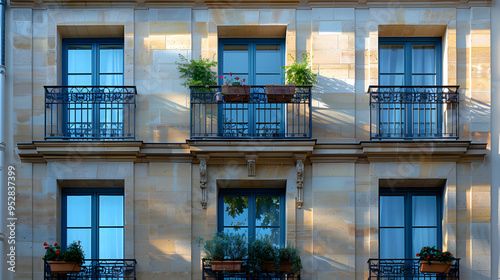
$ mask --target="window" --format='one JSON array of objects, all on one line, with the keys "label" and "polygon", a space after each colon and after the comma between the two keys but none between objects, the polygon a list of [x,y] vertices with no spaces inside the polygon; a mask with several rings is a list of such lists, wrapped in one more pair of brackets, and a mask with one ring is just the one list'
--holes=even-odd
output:
[{"label": "window", "polygon": [[[124,66],[123,39],[63,39],[63,85],[71,87],[68,104],[64,115],[65,135],[72,137],[92,137],[96,138],[108,136],[120,136],[124,135],[123,121],[124,113],[123,103],[117,100],[122,95],[116,94],[115,101],[109,93],[114,91],[104,87],[109,86],[123,86],[124,80]],[[95,88],[89,86],[100,86]]]},{"label": "window", "polygon": [[399,190],[380,188],[379,223],[379,233],[380,259],[414,259],[422,247],[427,246],[432,246],[441,247],[441,189],[421,189]]},{"label": "window", "polygon": [[281,246],[285,246],[285,210],[284,191],[276,189],[220,189],[218,205],[218,231],[235,232],[245,234],[250,242],[256,239],[260,239],[268,235],[274,244]]},{"label": "window", "polygon": [[[231,72],[233,77],[238,77],[245,80],[245,85],[257,85],[282,84],[284,79],[282,68],[285,64],[284,39],[220,39],[219,43],[219,72],[222,76],[228,78]],[[267,104],[264,95],[257,96],[264,99],[254,103],[220,104],[224,107],[219,118],[223,120],[221,130],[224,136],[236,137],[241,136],[274,137],[285,136],[284,122],[285,118],[285,108],[284,104],[277,103]],[[219,78],[220,84],[224,84],[224,80]]]},{"label": "window", "polygon": [[84,250],[86,259],[123,259],[124,255],[124,200],[123,189],[119,188],[64,188],[62,200],[62,244],[65,246],[74,241],[80,241]]},{"label": "window", "polygon": [[[437,91],[431,87],[441,85],[441,38],[379,38],[379,85],[399,87],[406,86],[419,87],[419,92],[435,93]],[[395,98],[393,103],[379,104],[379,132],[382,137],[435,137],[442,135],[442,107],[437,100],[431,102],[425,98]],[[413,92],[412,88],[403,88],[398,92],[402,94]],[[398,94],[393,92],[394,96]]]}]

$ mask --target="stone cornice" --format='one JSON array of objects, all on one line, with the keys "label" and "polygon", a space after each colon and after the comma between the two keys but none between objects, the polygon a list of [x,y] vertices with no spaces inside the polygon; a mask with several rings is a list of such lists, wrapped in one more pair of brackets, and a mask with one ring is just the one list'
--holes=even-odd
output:
[{"label": "stone cornice", "polygon": [[487,143],[472,143],[468,141],[362,141],[358,143],[325,143],[319,144],[314,140],[263,140],[259,141],[247,140],[188,140],[187,143],[144,143],[140,141],[103,141],[99,142],[59,141],[34,141],[30,143],[18,143],[17,148],[22,162],[42,163],[52,161],[67,161],[71,160],[90,161],[113,161],[146,162],[160,161],[165,162],[199,162],[199,157],[207,158],[210,164],[224,164],[228,163],[247,164],[248,156],[257,158],[257,164],[295,164],[297,159],[302,159],[304,163],[319,162],[347,162],[412,161],[447,161],[458,162],[483,161],[488,152]]},{"label": "stone cornice", "polygon": [[426,8],[432,5],[432,7],[447,7],[462,8],[486,6],[491,6],[491,0],[434,0],[424,1],[402,0],[397,1],[381,0],[376,1],[368,0],[276,0],[272,1],[262,0],[240,0],[238,1],[226,0],[124,0],[10,0],[10,6],[14,8],[24,7],[25,8],[131,8],[143,9],[152,8],[177,8],[216,9],[258,9],[281,8],[290,8],[307,9],[321,7],[343,7],[366,8],[374,7],[387,8],[405,8],[422,7]]}]

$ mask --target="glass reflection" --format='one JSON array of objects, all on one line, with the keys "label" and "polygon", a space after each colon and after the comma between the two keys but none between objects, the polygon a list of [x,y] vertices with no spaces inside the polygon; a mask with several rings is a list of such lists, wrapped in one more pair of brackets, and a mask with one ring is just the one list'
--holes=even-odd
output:
[{"label": "glass reflection", "polygon": [[435,45],[414,45],[413,48],[412,65],[413,69],[413,73],[435,73]]},{"label": "glass reflection", "polygon": [[404,73],[404,50],[403,45],[380,45],[380,73]]},{"label": "glass reflection", "polygon": [[99,259],[123,259],[123,249],[124,245],[123,236],[123,228],[99,228]]},{"label": "glass reflection", "polygon": [[401,259],[405,258],[405,251],[404,232],[404,228],[380,228],[380,259]]},{"label": "glass reflection", "polygon": [[435,196],[412,196],[412,220],[413,226],[437,226],[437,219],[436,215],[437,211],[437,202]]},{"label": "glass reflection", "polygon": [[248,226],[248,196],[224,196],[224,226],[231,226],[235,227],[242,226]]},{"label": "glass reflection", "polygon": [[280,205],[279,197],[256,197],[256,205],[255,209],[256,213],[256,226],[279,226],[280,222],[279,218],[279,203]]},{"label": "glass reflection", "polygon": [[385,227],[391,226],[396,227],[404,227],[404,196],[380,196],[380,226]]},{"label": "glass reflection", "polygon": [[67,196],[67,227],[91,227],[91,196]]},{"label": "glass reflection", "polygon": [[123,196],[119,195],[114,196],[108,195],[100,195],[99,198],[99,226],[123,226]]},{"label": "glass reflection", "polygon": [[249,58],[248,49],[248,45],[223,45],[223,73],[225,74],[231,72],[235,73],[248,74],[248,56]]}]

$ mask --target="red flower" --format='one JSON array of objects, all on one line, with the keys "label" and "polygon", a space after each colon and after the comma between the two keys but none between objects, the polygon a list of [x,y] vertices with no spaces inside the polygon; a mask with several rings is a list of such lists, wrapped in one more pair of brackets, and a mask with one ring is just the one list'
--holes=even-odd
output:
[{"label": "red flower", "polygon": [[245,82],[245,79],[243,79],[243,82]]},{"label": "red flower", "polygon": [[440,252],[441,252],[441,249],[437,250]]},{"label": "red flower", "polygon": [[55,245],[53,246],[57,246],[57,242],[53,244]]},{"label": "red flower", "polygon": [[452,257],[452,254],[449,254],[450,257]]},{"label": "red flower", "polygon": [[423,247],[423,250],[425,250],[425,247]]},{"label": "red flower", "polygon": [[239,80],[239,77],[235,77],[235,80]]},{"label": "red flower", "polygon": [[419,253],[417,253],[416,256],[419,257]]},{"label": "red flower", "polygon": [[48,245],[47,242],[43,242],[45,243],[42,245],[47,246]]},{"label": "red flower", "polygon": [[232,72],[229,72],[229,75],[232,76]]},{"label": "red flower", "polygon": [[47,247],[46,245],[45,249],[49,249],[48,245]]},{"label": "red flower", "polygon": [[430,256],[427,256],[427,259],[430,259]]},{"label": "red flower", "polygon": [[225,82],[226,85],[228,85],[228,82]]},{"label": "red flower", "polygon": [[220,76],[221,79],[223,79],[223,76]]},{"label": "red flower", "polygon": [[60,254],[60,251],[57,251],[54,253],[59,254]]}]

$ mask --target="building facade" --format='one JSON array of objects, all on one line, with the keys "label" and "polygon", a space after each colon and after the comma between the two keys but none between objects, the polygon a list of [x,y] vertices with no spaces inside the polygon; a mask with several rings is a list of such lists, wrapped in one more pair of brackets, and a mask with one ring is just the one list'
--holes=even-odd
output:
[{"label": "building facade", "polygon": [[[16,273],[4,272],[5,279],[44,279],[43,242],[82,240],[88,259],[136,259],[135,271],[137,279],[202,279],[202,239],[209,239],[215,231],[243,231],[251,240],[269,234],[278,246],[290,242],[299,249],[303,265],[301,279],[368,279],[378,272],[368,264],[377,264],[379,259],[412,259],[422,246],[437,246],[460,258],[460,279],[493,279],[492,249],[491,220],[491,109],[490,1],[238,1],[49,1],[11,0],[6,9],[6,68],[7,117],[6,162],[16,169]],[[227,78],[230,72],[252,85],[248,99],[219,102],[211,90],[185,89],[177,67],[180,54],[188,58],[217,59],[216,73]],[[282,69],[304,53],[312,54],[312,71],[318,74],[318,83],[312,87],[297,87],[292,97],[272,101],[263,85],[284,83]],[[228,215],[230,200],[243,199],[244,210]],[[269,224],[259,217],[275,213]]]}]

